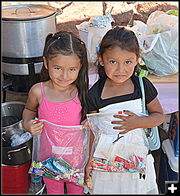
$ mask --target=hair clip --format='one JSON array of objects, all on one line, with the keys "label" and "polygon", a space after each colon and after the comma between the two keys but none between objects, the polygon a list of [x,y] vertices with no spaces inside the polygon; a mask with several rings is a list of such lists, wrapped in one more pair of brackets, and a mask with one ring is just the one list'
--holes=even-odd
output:
[{"label": "hair clip", "polygon": [[58,41],[61,37],[62,36],[58,36],[57,40],[58,38]]},{"label": "hair clip", "polygon": [[140,77],[147,77],[148,75],[148,71],[143,69],[139,69],[138,74]]},{"label": "hair clip", "polygon": [[96,52],[99,52],[100,48],[99,45],[96,45]]}]

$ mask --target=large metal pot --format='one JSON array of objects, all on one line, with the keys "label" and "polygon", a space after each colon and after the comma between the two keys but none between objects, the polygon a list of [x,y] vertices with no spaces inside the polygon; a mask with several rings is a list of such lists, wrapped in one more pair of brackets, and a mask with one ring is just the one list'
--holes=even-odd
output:
[{"label": "large metal pot", "polygon": [[15,5],[13,6],[7,6],[3,7],[2,12],[2,32],[3,54],[4,57],[15,57],[19,58],[30,57],[37,57],[42,55],[45,39],[48,33],[52,32],[52,33],[56,32],[56,15],[59,14],[56,8],[46,5]]},{"label": "large metal pot", "polygon": [[22,5],[4,6],[2,9],[2,40],[3,48],[2,46],[3,64],[3,72],[16,75],[29,75],[29,70],[28,66],[30,63],[34,63],[34,67],[35,73],[39,73],[41,69],[42,65],[42,57],[45,40],[46,36],[50,33],[56,33],[56,16],[63,12],[58,9],[51,6],[45,5],[39,5],[35,4],[33,5]]},{"label": "large metal pot", "polygon": [[13,102],[8,102],[2,103],[1,111],[2,121],[2,135],[6,134],[11,135],[13,135],[15,131],[19,129],[23,129],[22,126],[22,115],[25,105],[25,103],[17,101],[11,101]]},{"label": "large metal pot", "polygon": [[1,111],[2,117],[2,122],[4,122],[3,118],[10,117],[10,122],[7,121],[2,127],[2,163],[8,165],[20,165],[25,163],[31,160],[32,154],[32,144],[33,140],[32,138],[24,143],[21,144],[17,146],[12,147],[10,144],[11,142],[10,137],[19,132],[23,132],[22,120],[22,116],[23,110],[25,106],[25,103],[17,101],[13,101],[15,102],[8,102],[2,103]]}]

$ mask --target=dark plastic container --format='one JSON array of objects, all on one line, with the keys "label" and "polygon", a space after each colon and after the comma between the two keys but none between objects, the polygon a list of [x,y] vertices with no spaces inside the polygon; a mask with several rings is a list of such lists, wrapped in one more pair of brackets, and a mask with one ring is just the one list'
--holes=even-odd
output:
[{"label": "dark plastic container", "polygon": [[32,150],[33,138],[30,139],[30,140],[20,145],[14,147],[8,146],[2,148],[2,163],[6,165],[10,165],[13,166],[17,165],[21,165],[25,163],[26,163],[32,159]]}]

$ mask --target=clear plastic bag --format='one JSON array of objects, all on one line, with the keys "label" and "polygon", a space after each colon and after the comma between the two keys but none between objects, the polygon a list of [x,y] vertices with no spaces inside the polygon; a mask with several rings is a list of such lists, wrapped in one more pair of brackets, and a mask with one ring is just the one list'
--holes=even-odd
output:
[{"label": "clear plastic bag", "polygon": [[133,27],[130,28],[133,30],[137,37],[141,51],[141,56],[147,67],[149,72],[153,74],[158,76],[162,76],[174,74],[178,72],[178,42],[179,38],[178,33],[178,17],[173,15],[169,15],[161,11],[157,10],[150,15],[147,21],[147,25],[139,21],[135,21]]},{"label": "clear plastic bag", "polygon": [[40,139],[41,135],[33,135],[33,146],[32,157],[32,161],[37,161],[35,162],[39,161],[38,155],[39,157],[40,143]]},{"label": "clear plastic bag", "polygon": [[111,120],[106,118],[112,116],[112,113],[99,113],[95,114],[88,114],[87,117],[95,137],[93,149],[93,156],[91,164],[91,170],[97,170],[109,172],[130,172],[134,173],[139,172],[145,174],[146,156],[148,152],[147,143],[147,139],[143,130],[144,129],[136,129],[125,134],[119,134],[120,130],[116,130],[112,129]]},{"label": "clear plastic bag", "polygon": [[144,43],[145,43],[146,47],[143,51],[143,52],[141,56],[143,59],[148,69],[149,73],[151,73],[158,76],[162,76],[171,75],[177,73],[179,69],[178,68],[178,33],[176,29],[172,29],[172,30],[156,34],[148,35],[147,36]]},{"label": "clear plastic bag", "polygon": [[89,153],[89,131],[83,129],[81,125],[77,126],[64,126],[53,124],[45,120],[42,120],[44,125],[43,127],[43,131],[40,137],[40,144],[39,149],[38,162],[33,162],[32,165],[31,172],[57,180],[62,180],[72,182],[79,185],[83,185],[84,181],[84,168],[87,162]]},{"label": "clear plastic bag", "polygon": [[152,155],[148,153],[149,146],[147,138],[145,133],[143,129],[135,129],[130,131],[125,134],[118,133],[118,131],[111,128],[109,128],[110,122],[115,119],[111,114],[118,114],[119,111],[128,110],[133,112],[138,115],[143,115],[142,108],[141,99],[138,99],[109,105],[103,108],[101,108],[99,113],[92,114],[88,114],[87,117],[88,120],[95,137],[94,142],[92,149],[92,161],[90,162],[92,179],[92,188],[87,190],[93,194],[145,194],[149,193],[156,194],[158,193],[155,173],[153,159]]},{"label": "clear plastic bag", "polygon": [[170,15],[162,11],[158,10],[155,10],[157,11],[152,12],[148,18],[147,23],[147,34],[154,34],[163,32],[168,31],[175,28],[176,29],[177,29],[178,21],[178,17],[174,15]]},{"label": "clear plastic bag", "polygon": [[[43,186],[43,181],[42,176],[33,172],[33,166],[31,166],[29,172],[31,176],[31,182],[29,188],[29,192],[30,194],[34,194],[39,195],[37,194],[42,194],[45,187],[45,183]],[[32,159],[32,165],[34,162],[38,162],[39,160],[38,156],[39,156],[40,143],[40,139],[41,135],[33,135],[33,142]]]}]

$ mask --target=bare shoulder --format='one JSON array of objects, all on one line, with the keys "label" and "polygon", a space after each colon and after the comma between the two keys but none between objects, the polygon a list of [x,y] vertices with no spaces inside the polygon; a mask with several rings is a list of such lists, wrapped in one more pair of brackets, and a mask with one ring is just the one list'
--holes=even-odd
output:
[{"label": "bare shoulder", "polygon": [[34,84],[31,88],[29,92],[29,95],[34,95],[32,96],[39,97],[41,94],[41,87],[40,83],[35,83],[37,84]]},{"label": "bare shoulder", "polygon": [[28,94],[28,98],[26,104],[26,109],[28,109],[32,111],[37,111],[37,108],[39,104],[39,102],[41,98],[41,88],[40,83],[37,83],[33,85],[30,90]]},{"label": "bare shoulder", "polygon": [[40,102],[41,102],[42,94],[42,86],[45,88],[49,88],[49,81],[45,81],[47,82],[42,82],[42,84],[41,86],[41,82],[34,84],[31,88],[29,92],[29,96],[31,96],[32,98],[32,95],[34,99],[35,98]]}]

